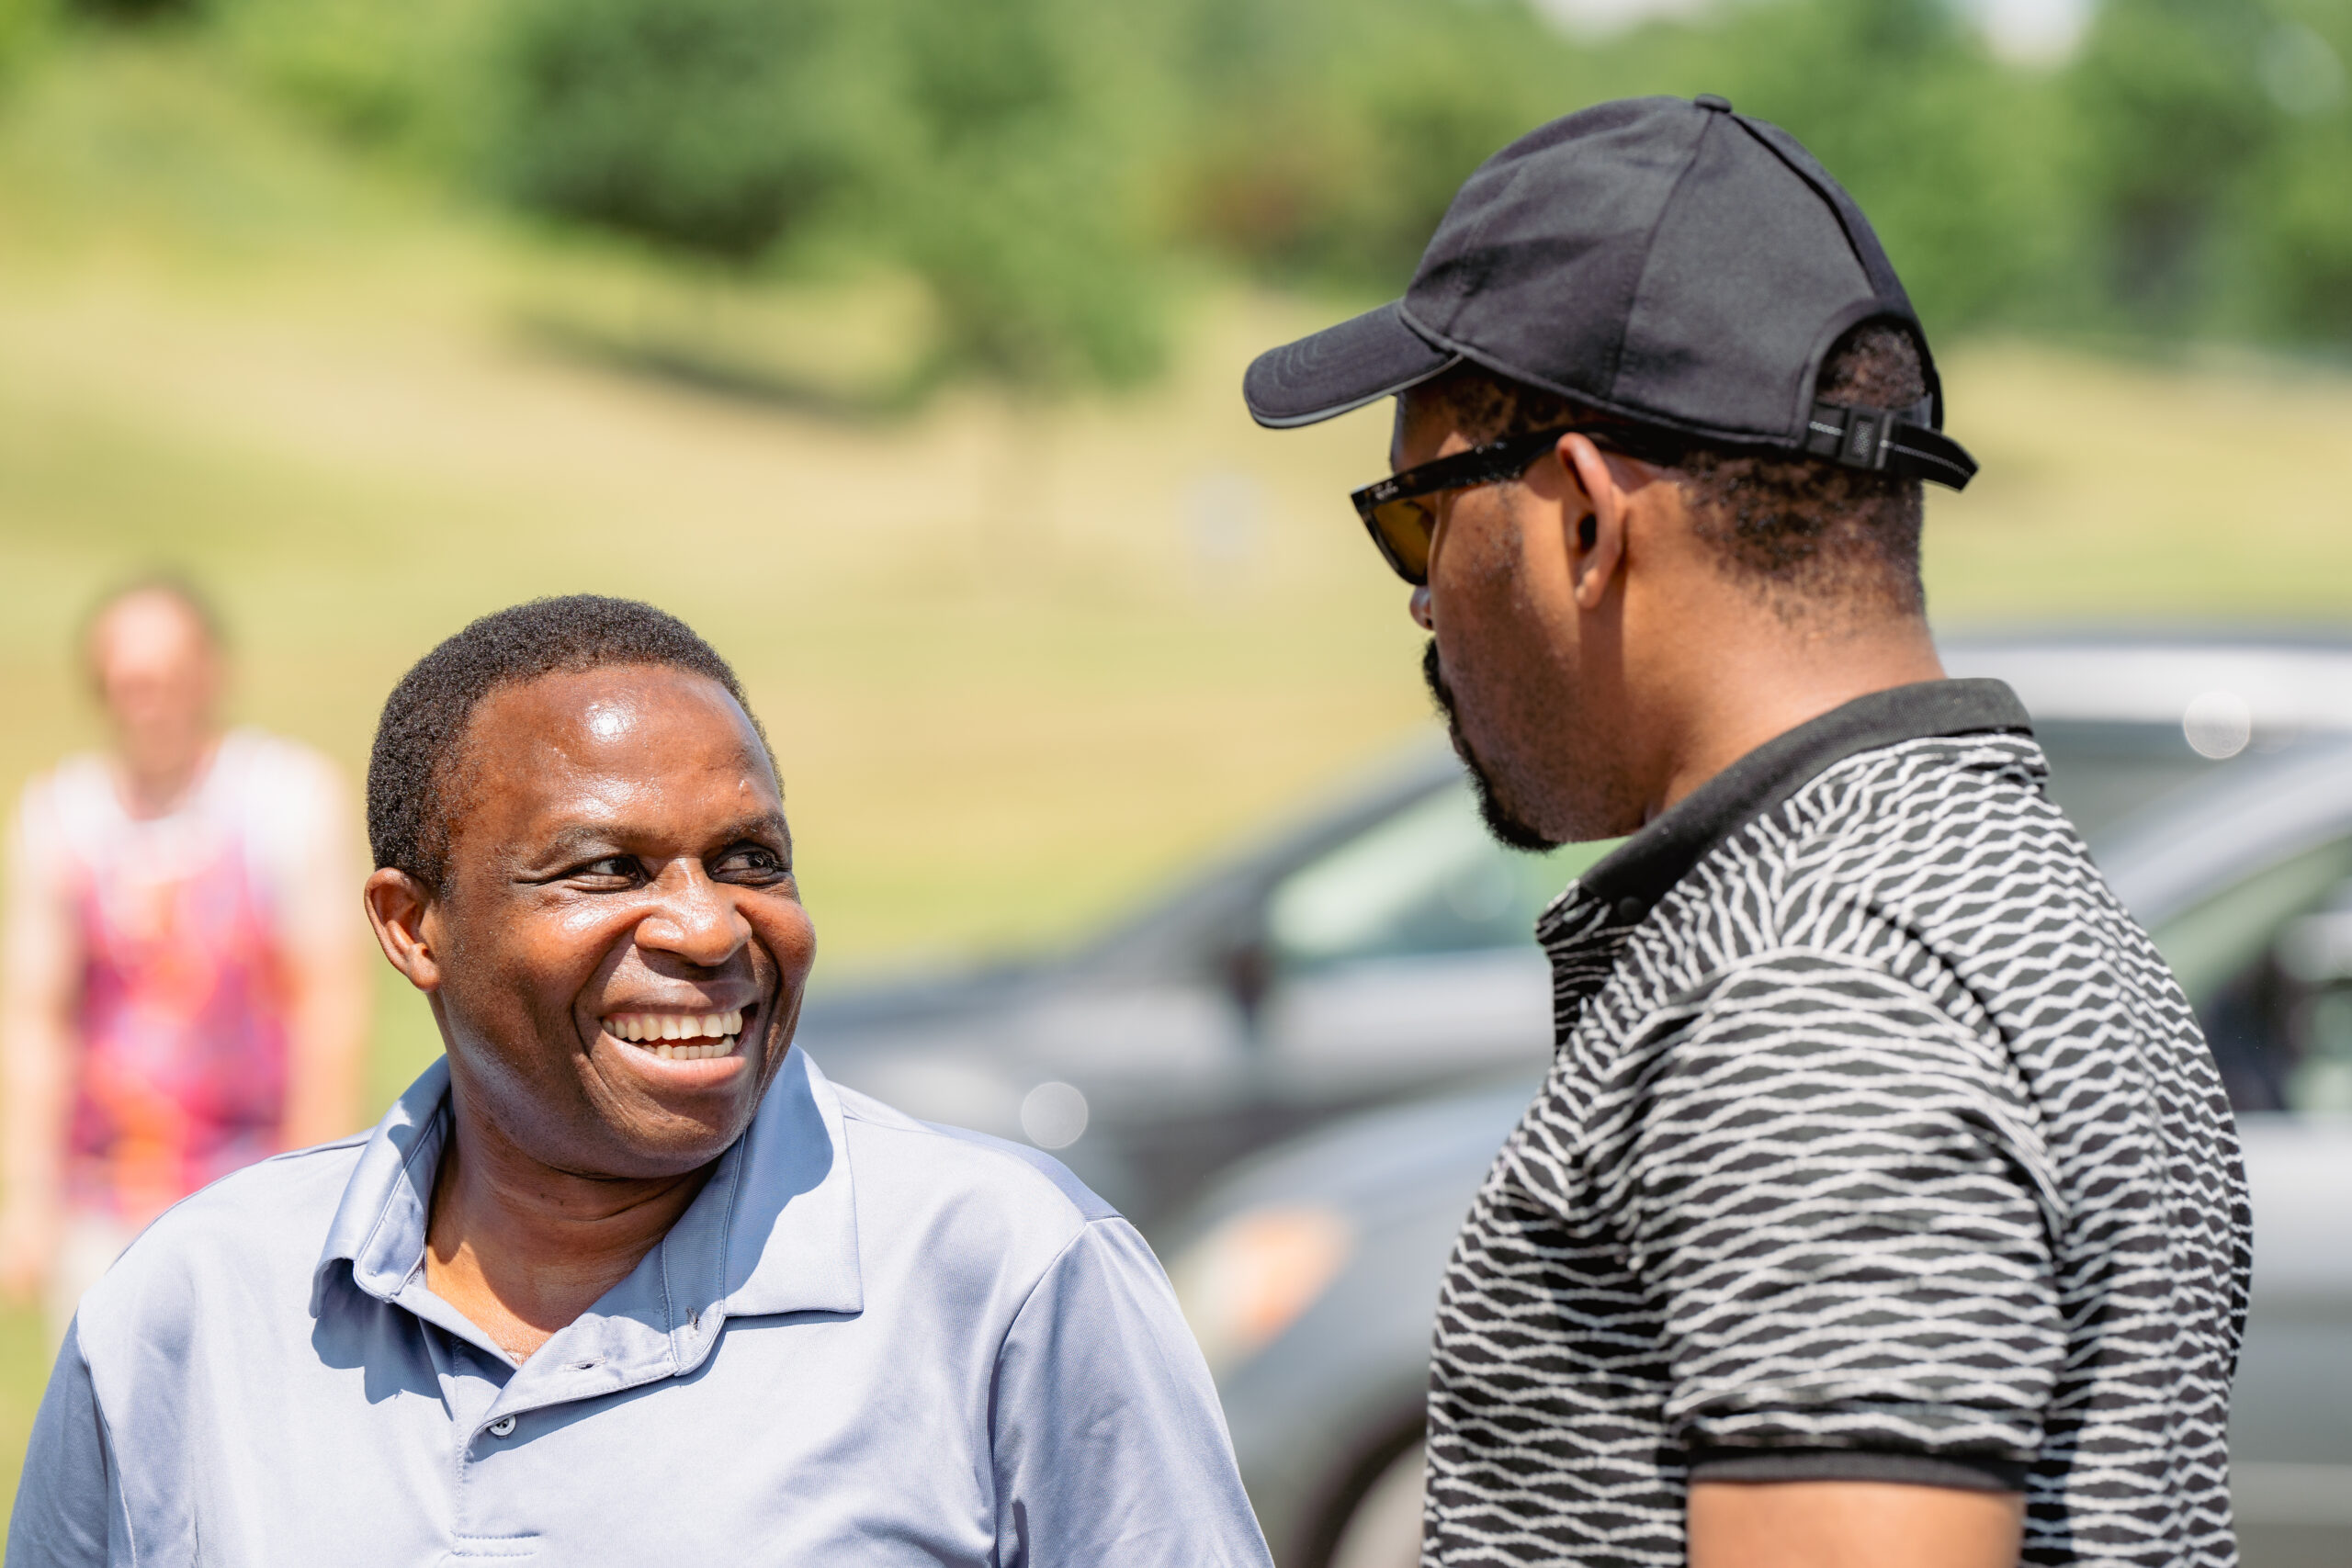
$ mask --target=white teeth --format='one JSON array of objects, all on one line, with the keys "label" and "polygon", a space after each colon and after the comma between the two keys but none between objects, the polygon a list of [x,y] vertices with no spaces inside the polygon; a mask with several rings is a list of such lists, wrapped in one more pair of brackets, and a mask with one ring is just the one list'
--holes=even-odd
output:
[{"label": "white teeth", "polygon": [[[621,1041],[644,1044],[650,1052],[666,1059],[701,1059],[732,1055],[743,1026],[744,1011],[739,1009],[723,1013],[703,1014],[646,1013],[614,1015],[605,1020],[605,1030]],[[667,1042],[708,1042],[702,1043],[671,1045]]]}]

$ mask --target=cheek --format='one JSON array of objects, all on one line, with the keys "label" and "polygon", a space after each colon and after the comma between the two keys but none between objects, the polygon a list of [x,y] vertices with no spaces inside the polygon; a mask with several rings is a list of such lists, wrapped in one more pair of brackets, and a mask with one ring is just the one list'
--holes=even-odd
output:
[{"label": "cheek", "polygon": [[1521,596],[1515,563],[1495,547],[1495,542],[1484,536],[1463,541],[1469,546],[1445,559],[1442,574],[1431,582],[1432,622],[1441,659],[1458,694],[1504,682],[1523,658],[1524,648],[1535,632],[1529,608]]},{"label": "cheek", "polygon": [[779,981],[786,988],[795,988],[803,981],[812,966],[816,950],[815,928],[804,907],[795,900],[778,899],[760,905],[752,914],[761,943],[777,965]]},{"label": "cheek", "polygon": [[634,922],[608,908],[579,905],[534,909],[507,907],[452,922],[451,942],[445,967],[453,1000],[469,1016],[485,1021],[503,1021],[510,1027],[570,1019],[576,998],[600,971],[610,967],[618,954],[628,951]]}]

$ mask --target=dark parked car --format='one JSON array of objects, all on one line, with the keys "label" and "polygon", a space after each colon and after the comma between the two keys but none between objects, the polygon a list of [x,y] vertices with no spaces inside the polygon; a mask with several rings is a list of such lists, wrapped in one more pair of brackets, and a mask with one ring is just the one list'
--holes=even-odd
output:
[{"label": "dark parked car", "polygon": [[[2205,1024],[2241,1119],[2256,1215],[2256,1280],[2233,1423],[2233,1486],[2248,1568],[2340,1568],[2352,1562],[2352,654],[2340,647],[2089,640],[1963,645],[1948,651],[1956,671],[2003,674],[2027,700],[2052,761],[2052,792],[2084,829],[2115,889],[2155,934]],[[1532,1092],[1543,1049],[1515,1079],[1340,1119],[1263,1155],[1214,1185],[1189,1216],[1169,1223],[1171,1270],[1219,1381],[1246,1479],[1283,1568],[1401,1568],[1416,1560],[1422,1389],[1438,1278],[1471,1195]]]},{"label": "dark parked car", "polygon": [[[977,974],[821,995],[809,1002],[798,1037],[831,1076],[920,1115],[1047,1146],[1150,1234],[1237,1159],[1338,1116],[1442,1090],[1531,1075],[1549,1052],[1549,980],[1529,934],[1535,913],[1606,846],[1577,846],[1543,858],[1504,852],[1482,830],[1453,757],[1432,740],[1331,807],[1234,856],[1074,953]],[[2315,730],[2352,729],[2352,649],[2101,637],[2002,638],[1948,648],[1955,671],[2008,678],[2034,710],[2059,769],[2053,788],[2089,832],[2207,774],[2238,772]]]}]

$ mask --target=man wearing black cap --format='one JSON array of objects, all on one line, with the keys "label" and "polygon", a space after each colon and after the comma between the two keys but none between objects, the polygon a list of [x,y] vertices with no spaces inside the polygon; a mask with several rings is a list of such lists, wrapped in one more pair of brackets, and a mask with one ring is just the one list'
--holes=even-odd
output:
[{"label": "man wearing black cap", "polygon": [[1608,103],[1542,128],[1488,160],[1457,194],[1403,300],[1261,357],[1245,388],[1261,423],[1294,427],[1396,395],[1395,473],[1355,501],[1431,638],[1426,671],[1496,834],[1521,848],[1632,834],[1547,910],[1536,931],[1555,963],[1558,1048],[1552,1073],[1479,1192],[1444,1279],[1430,1393],[1424,1564],[1964,1565],[2233,1563],[2223,1437],[2250,1258],[2247,1201],[2229,1111],[2209,1053],[2177,984],[2040,788],[2045,767],[2020,705],[1998,682],[1945,680],[1927,628],[1917,561],[1922,479],[1962,487],[1975,464],[1944,434],[1934,361],[1896,276],[1853,201],[1786,132],[1705,98]]}]

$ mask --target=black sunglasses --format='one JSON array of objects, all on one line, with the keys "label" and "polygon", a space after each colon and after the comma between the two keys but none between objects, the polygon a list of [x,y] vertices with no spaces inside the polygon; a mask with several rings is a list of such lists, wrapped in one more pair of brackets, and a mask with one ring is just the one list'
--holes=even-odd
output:
[{"label": "black sunglasses", "polygon": [[1564,435],[1580,430],[1602,447],[1669,466],[1679,455],[1679,444],[1660,434],[1580,423],[1517,434],[1409,468],[1351,492],[1351,500],[1381,555],[1403,580],[1417,587],[1425,585],[1436,517],[1427,500],[1439,493],[1515,479]]}]

